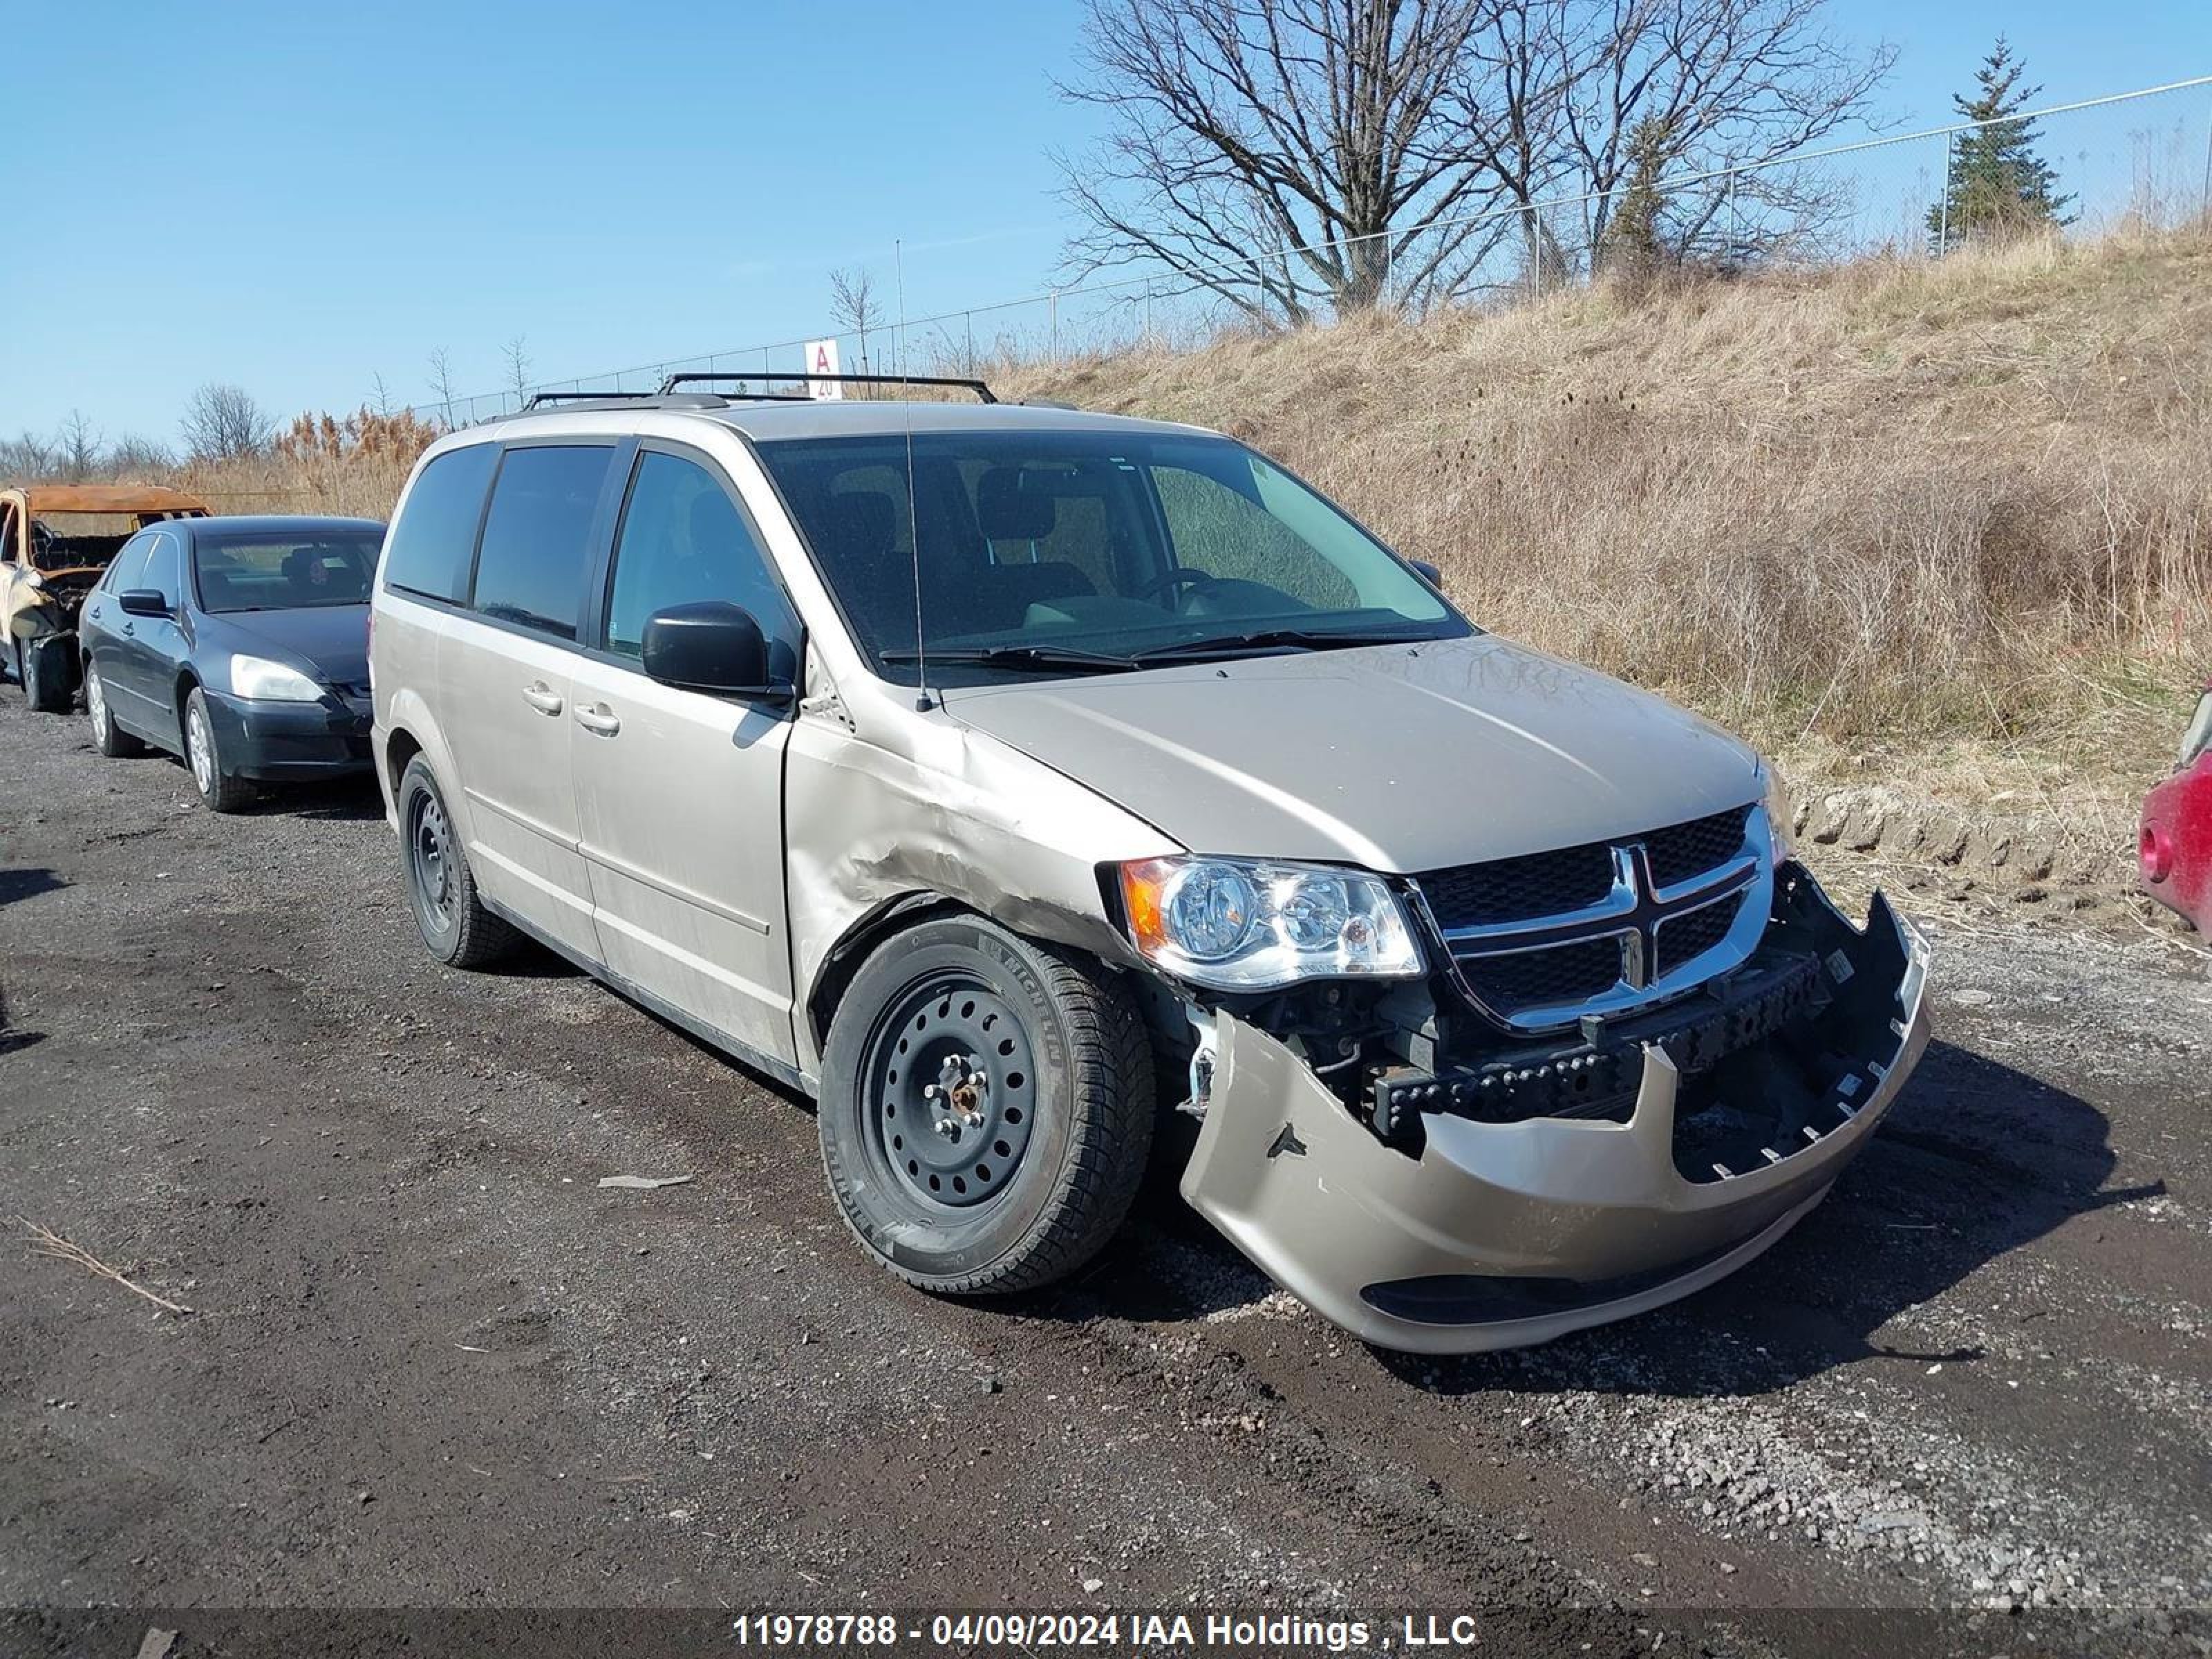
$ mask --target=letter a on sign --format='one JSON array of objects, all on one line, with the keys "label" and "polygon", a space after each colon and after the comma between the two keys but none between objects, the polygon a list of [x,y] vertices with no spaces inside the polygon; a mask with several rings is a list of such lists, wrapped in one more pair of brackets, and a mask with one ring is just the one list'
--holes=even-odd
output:
[{"label": "letter a on sign", "polygon": [[[811,374],[834,375],[840,373],[837,340],[833,339],[805,342],[805,372]],[[809,382],[809,393],[817,400],[842,399],[842,386],[835,380]]]}]

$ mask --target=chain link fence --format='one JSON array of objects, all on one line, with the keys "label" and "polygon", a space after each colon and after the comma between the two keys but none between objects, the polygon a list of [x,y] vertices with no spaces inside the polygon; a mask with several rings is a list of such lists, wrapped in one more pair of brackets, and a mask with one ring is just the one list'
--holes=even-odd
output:
[{"label": "chain link fence", "polygon": [[[1335,308],[1318,299],[1291,317],[1276,305],[1257,317],[1224,294],[1311,280],[1309,253],[1355,254],[1358,243],[1255,251],[1247,260],[1194,276],[1159,271],[1093,280],[855,331],[823,329],[808,337],[737,347],[416,406],[416,416],[456,427],[510,415],[537,392],[652,392],[673,373],[769,374],[801,371],[806,340],[836,337],[845,371],[975,376],[1018,365],[1050,364],[1137,349],[1196,346],[1227,330],[1335,320]],[[1976,228],[1949,223],[1947,185],[1971,123],[1660,180],[1656,241],[1670,260],[1716,270],[1807,269],[1866,257],[1931,258],[1973,239]],[[2037,149],[2056,173],[2067,236],[2092,237],[2128,228],[2154,231],[2212,218],[2212,76],[2020,114],[1996,125],[2038,126]],[[1382,307],[1413,315],[1438,306],[1507,307],[1591,281],[1607,264],[1607,234],[1623,191],[1552,196],[1375,237],[1364,264]]]}]

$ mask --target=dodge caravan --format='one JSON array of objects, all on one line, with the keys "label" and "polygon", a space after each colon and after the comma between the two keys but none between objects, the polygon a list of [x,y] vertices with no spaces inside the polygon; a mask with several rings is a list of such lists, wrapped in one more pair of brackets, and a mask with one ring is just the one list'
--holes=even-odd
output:
[{"label": "dodge caravan", "polygon": [[1890,1108],[1927,1042],[1923,941],[1878,896],[1863,926],[1846,921],[1796,860],[1774,778],[1744,745],[1654,696],[1483,631],[1437,584],[1285,470],[1231,439],[1182,425],[988,402],[977,405],[683,392],[576,403],[449,435],[425,453],[398,505],[373,593],[374,746],[416,924],[438,958],[473,968],[526,935],[746,1064],[815,1098],[830,1192],[866,1252],[913,1285],[963,1296],[1031,1289],[1079,1269],[1121,1226],[1150,1158],[1174,1157],[1182,1195],[1277,1282],[1360,1338],[1402,1350],[1459,1352],[1535,1342],[1679,1298],[1758,1256],[1816,1205]]}]

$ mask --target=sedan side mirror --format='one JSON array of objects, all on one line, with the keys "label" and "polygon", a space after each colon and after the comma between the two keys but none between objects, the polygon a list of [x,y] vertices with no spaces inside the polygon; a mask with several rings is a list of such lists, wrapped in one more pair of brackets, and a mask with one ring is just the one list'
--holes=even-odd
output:
[{"label": "sedan side mirror", "polygon": [[767,640],[755,618],[745,609],[726,601],[711,600],[675,605],[653,612],[646,623],[642,641],[642,667],[656,681],[682,689],[781,703],[791,700],[792,689],[771,681]]},{"label": "sedan side mirror", "polygon": [[1409,559],[1406,562],[1440,595],[1443,590],[1441,571],[1438,566],[1432,562],[1417,559]]},{"label": "sedan side mirror", "polygon": [[126,615],[142,617],[167,617],[172,614],[173,608],[165,595],[159,590],[135,589],[124,591],[119,596],[118,602],[121,611]]}]

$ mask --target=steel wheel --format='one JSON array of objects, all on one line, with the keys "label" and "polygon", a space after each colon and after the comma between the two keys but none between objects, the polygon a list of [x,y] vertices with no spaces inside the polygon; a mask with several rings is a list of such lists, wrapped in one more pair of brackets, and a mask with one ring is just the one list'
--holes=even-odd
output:
[{"label": "steel wheel", "polygon": [[441,935],[451,930],[455,917],[450,827],[441,800],[435,794],[426,790],[416,796],[409,831],[409,844],[413,875],[413,890],[424,914],[426,926]]},{"label": "steel wheel", "polygon": [[1030,1142],[1037,1072],[1029,1034],[1015,1012],[993,991],[965,978],[941,976],[913,988],[877,1029],[868,1073],[872,1150],[882,1170],[925,1208],[981,1206],[1007,1189]]},{"label": "steel wheel", "polygon": [[88,665],[85,680],[87,708],[95,742],[106,748],[110,740],[109,719],[103,684],[96,666]]}]

